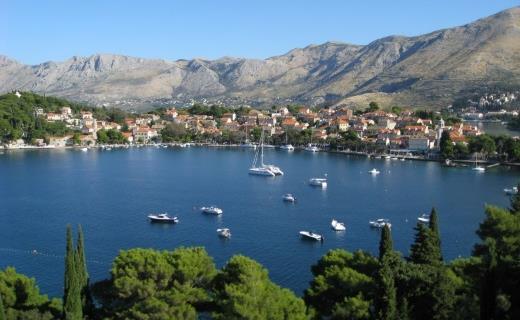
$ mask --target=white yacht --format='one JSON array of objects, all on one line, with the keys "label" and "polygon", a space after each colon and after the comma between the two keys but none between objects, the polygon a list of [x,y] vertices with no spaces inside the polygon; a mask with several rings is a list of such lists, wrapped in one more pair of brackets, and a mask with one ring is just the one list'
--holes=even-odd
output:
[{"label": "white yacht", "polygon": [[299,234],[300,234],[302,238],[314,240],[321,241],[323,242],[324,238],[322,235],[314,233],[315,232],[309,231],[300,231]]},{"label": "white yacht", "polygon": [[372,221],[369,221],[369,225],[372,227],[377,228],[382,228],[386,226],[387,226],[390,228],[391,228],[391,224],[389,220],[387,219],[381,219],[383,218]]},{"label": "white yacht", "polygon": [[293,195],[289,193],[290,194],[285,194],[283,197],[283,201],[288,202],[295,202],[296,200],[296,199]]},{"label": "white yacht", "polygon": [[316,153],[314,152],[318,152],[321,150],[318,147],[312,144],[308,144],[308,145],[304,150],[306,151]]},{"label": "white yacht", "polygon": [[428,214],[422,214],[421,216],[417,218],[418,222],[419,222],[427,224],[430,222],[430,219]]},{"label": "white yacht", "polygon": [[161,213],[159,214],[150,214],[147,216],[150,220],[150,222],[173,223],[178,223],[179,221],[180,220],[176,217],[171,217],[166,213]]},{"label": "white yacht", "polygon": [[[264,164],[263,159],[263,154],[264,142],[263,144],[264,137],[264,133],[262,129],[261,138],[261,142],[260,149],[256,151],[252,165],[249,170],[249,174],[255,175],[266,176],[270,176],[272,177],[278,175],[283,175],[283,171],[279,167],[272,165]],[[260,165],[257,165],[258,160],[260,154]]]},{"label": "white yacht", "polygon": [[81,149],[82,152],[87,152],[88,150],[88,148],[86,147],[84,147],[82,148]]},{"label": "white yacht", "polygon": [[505,194],[510,195],[514,195],[518,194],[518,187],[514,186],[516,187],[508,188],[504,188],[504,190]]},{"label": "white yacht", "polygon": [[380,171],[375,168],[371,169],[373,170],[368,171],[369,173],[373,175],[377,175],[380,174]]},{"label": "white yacht", "polygon": [[216,215],[220,215],[223,214],[223,210],[215,206],[211,206],[209,207],[202,207],[201,210],[204,213]]},{"label": "white yacht", "polygon": [[295,147],[294,149],[294,145],[293,147],[292,144],[287,144],[280,146],[280,149],[290,151],[294,151]]},{"label": "white yacht", "polygon": [[229,238],[231,237],[231,233],[230,229],[226,228],[220,228],[216,230],[219,236],[225,238]]},{"label": "white yacht", "polygon": [[309,180],[309,184],[312,186],[320,186],[318,187],[326,188],[327,186],[327,179],[325,178],[312,178]]},{"label": "white yacht", "polygon": [[338,220],[333,219],[331,223],[331,226],[333,230],[338,231],[345,231],[346,229],[345,224],[337,221]]}]

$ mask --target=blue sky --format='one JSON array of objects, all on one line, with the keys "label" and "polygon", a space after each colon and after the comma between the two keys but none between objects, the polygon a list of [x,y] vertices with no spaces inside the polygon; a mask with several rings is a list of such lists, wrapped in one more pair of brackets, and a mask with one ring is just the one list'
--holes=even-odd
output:
[{"label": "blue sky", "polygon": [[293,1],[271,0],[260,1],[236,0],[147,1],[93,0],[0,0],[0,53],[24,63],[35,64],[50,60],[63,60],[75,55],[90,55],[96,53],[114,53],[150,58],[174,59],[201,57],[213,59],[224,56],[236,56],[252,58],[264,58],[285,53],[293,48],[333,41],[366,44],[378,38],[393,34],[406,35],[417,35],[443,28],[461,25],[511,7],[519,5],[519,1],[499,0],[437,0],[349,1],[305,0]]}]

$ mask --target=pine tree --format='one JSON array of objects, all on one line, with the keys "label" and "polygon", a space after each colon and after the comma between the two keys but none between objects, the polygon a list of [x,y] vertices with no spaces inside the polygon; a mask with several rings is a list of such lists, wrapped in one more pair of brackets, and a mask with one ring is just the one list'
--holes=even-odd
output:
[{"label": "pine tree", "polygon": [[410,320],[410,313],[408,301],[406,298],[402,298],[401,301],[399,305],[398,316],[399,320]]},{"label": "pine tree", "polygon": [[439,261],[443,261],[442,253],[441,248],[441,241],[439,227],[438,222],[438,218],[437,213],[435,208],[432,208],[429,219],[429,226],[432,239],[431,238],[435,250],[432,254],[432,258],[437,260]]},{"label": "pine tree", "polygon": [[411,261],[418,264],[429,264],[427,265],[439,264],[442,258],[440,254],[439,244],[440,240],[434,236],[430,228],[425,226],[421,223],[418,223],[414,229],[416,230],[415,240],[411,247],[410,258]]},{"label": "pine tree", "polygon": [[80,281],[77,270],[77,253],[74,249],[73,244],[72,231],[70,225],[68,225],[66,235],[66,245],[65,268],[64,286],[63,309],[63,318],[66,320],[81,320],[83,316],[82,314],[81,295]]},{"label": "pine tree", "polygon": [[1,295],[0,296],[0,320],[5,320],[7,319],[6,316],[4,307]]},{"label": "pine tree", "polygon": [[386,225],[385,225],[381,232],[381,237],[379,245],[379,259],[381,260],[384,256],[393,251],[393,242],[392,240],[390,228]]},{"label": "pine tree", "polygon": [[[520,192],[517,192],[517,193],[511,196],[510,204],[511,208],[510,207],[510,212],[514,214],[520,214]],[[520,191],[520,182],[517,186],[517,187]]]}]

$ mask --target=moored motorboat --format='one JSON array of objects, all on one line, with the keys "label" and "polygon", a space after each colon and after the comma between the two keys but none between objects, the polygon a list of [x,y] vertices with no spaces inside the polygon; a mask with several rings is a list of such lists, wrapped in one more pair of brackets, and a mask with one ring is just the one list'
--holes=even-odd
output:
[{"label": "moored motorboat", "polygon": [[216,230],[219,236],[225,238],[229,238],[231,237],[231,233],[230,229],[226,228],[220,228]]},{"label": "moored motorboat", "polygon": [[267,164],[263,164],[262,167],[267,169],[276,175],[284,175],[284,172],[278,167],[274,165]]},{"label": "moored motorboat", "polygon": [[428,214],[422,214],[421,216],[417,218],[418,222],[424,223],[427,224],[430,222],[430,218]]},{"label": "moored motorboat", "polygon": [[202,207],[201,210],[204,213],[216,215],[220,215],[223,214],[223,210],[215,206],[211,206],[209,207]]},{"label": "moored motorboat", "polygon": [[371,169],[373,170],[368,171],[370,174],[375,175],[379,174],[381,172],[375,168]]},{"label": "moored motorboat", "polygon": [[318,147],[312,144],[310,144],[303,150],[314,153],[316,152],[318,152],[321,150]]},{"label": "moored motorboat", "polygon": [[315,232],[309,231],[300,231],[299,233],[301,237],[305,239],[309,239],[319,241],[323,241],[324,239],[324,237],[322,235],[314,233]]},{"label": "moored motorboat", "polygon": [[161,213],[159,214],[150,214],[147,216],[150,220],[150,222],[173,223],[178,223],[179,221],[180,220],[176,217],[171,217],[166,213]]},{"label": "moored motorboat", "polygon": [[337,221],[338,220],[333,219],[331,223],[331,227],[336,231],[345,231],[346,229],[345,224]]},{"label": "moored motorboat", "polygon": [[86,152],[88,151],[88,148],[87,147],[83,147],[82,149],[81,147],[81,151]]},{"label": "moored motorboat", "polygon": [[280,149],[290,151],[294,151],[295,147],[290,144],[286,144],[281,146],[280,145]]},{"label": "moored motorboat", "polygon": [[285,194],[283,197],[283,201],[288,202],[295,202],[296,200],[296,199],[293,195],[289,193],[290,194]]},{"label": "moored motorboat", "polygon": [[325,178],[312,178],[309,180],[309,184],[312,186],[320,186],[318,187],[326,188],[327,186],[327,179]]},{"label": "moored motorboat", "polygon": [[518,194],[518,187],[513,187],[511,188],[504,188],[504,192],[508,195],[514,195]]},{"label": "moored motorboat", "polygon": [[390,228],[391,228],[391,224],[389,220],[381,218],[376,220],[370,221],[369,220],[369,224],[371,227],[378,228],[382,228],[386,226],[387,226]]}]

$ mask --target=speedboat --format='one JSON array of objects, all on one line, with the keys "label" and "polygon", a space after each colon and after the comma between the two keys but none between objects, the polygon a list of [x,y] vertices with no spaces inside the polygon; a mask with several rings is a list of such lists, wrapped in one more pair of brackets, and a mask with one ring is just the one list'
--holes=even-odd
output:
[{"label": "speedboat", "polygon": [[173,223],[178,223],[179,221],[180,220],[176,217],[171,217],[166,213],[161,213],[159,214],[150,214],[147,216],[150,220],[150,222]]},{"label": "speedboat", "polygon": [[345,231],[346,229],[344,223],[338,222],[339,221],[333,219],[331,223],[331,227],[336,231]]},{"label": "speedboat", "polygon": [[215,206],[211,206],[209,207],[202,207],[201,210],[204,213],[216,215],[220,215],[223,214],[223,210]]},{"label": "speedboat", "polygon": [[220,228],[216,230],[219,236],[225,238],[229,238],[231,237],[231,233],[230,229],[226,228]]},{"label": "speedboat", "polygon": [[373,170],[368,171],[370,174],[375,175],[379,174],[381,172],[379,171],[375,168],[371,169]]},{"label": "speedboat", "polygon": [[290,151],[294,151],[295,147],[290,144],[286,144],[281,146],[280,145],[280,149]]},{"label": "speedboat", "polygon": [[311,144],[310,144],[304,149],[305,151],[314,152],[312,153],[317,152],[321,150],[316,146]]},{"label": "speedboat", "polygon": [[262,167],[251,167],[249,170],[249,174],[253,175],[270,176],[271,176],[273,177],[277,175],[268,168]]},{"label": "speedboat", "polygon": [[312,186],[320,186],[318,187],[326,188],[327,186],[327,179],[325,178],[312,178],[309,180],[309,184]]},{"label": "speedboat", "polygon": [[263,164],[262,167],[265,168],[269,169],[270,171],[276,175],[284,175],[284,172],[278,167],[274,165],[267,164]]},{"label": "speedboat", "polygon": [[381,219],[383,218],[372,221],[369,221],[369,225],[374,228],[382,228],[386,226],[387,226],[390,228],[391,228],[391,224],[389,220],[387,219]]},{"label": "speedboat", "polygon": [[513,187],[511,188],[504,188],[504,192],[508,195],[514,195],[518,194],[518,187]]},{"label": "speedboat", "polygon": [[314,240],[318,241],[322,241],[323,243],[324,238],[322,235],[314,233],[315,232],[309,231],[300,231],[299,234],[300,234],[302,238]]},{"label": "speedboat", "polygon": [[429,215],[427,214],[422,214],[421,216],[417,218],[418,222],[425,223],[425,224],[429,223],[430,219]]},{"label": "speedboat", "polygon": [[283,197],[283,201],[288,202],[294,202],[296,201],[295,197],[292,194],[288,193],[290,194],[285,194]]}]

